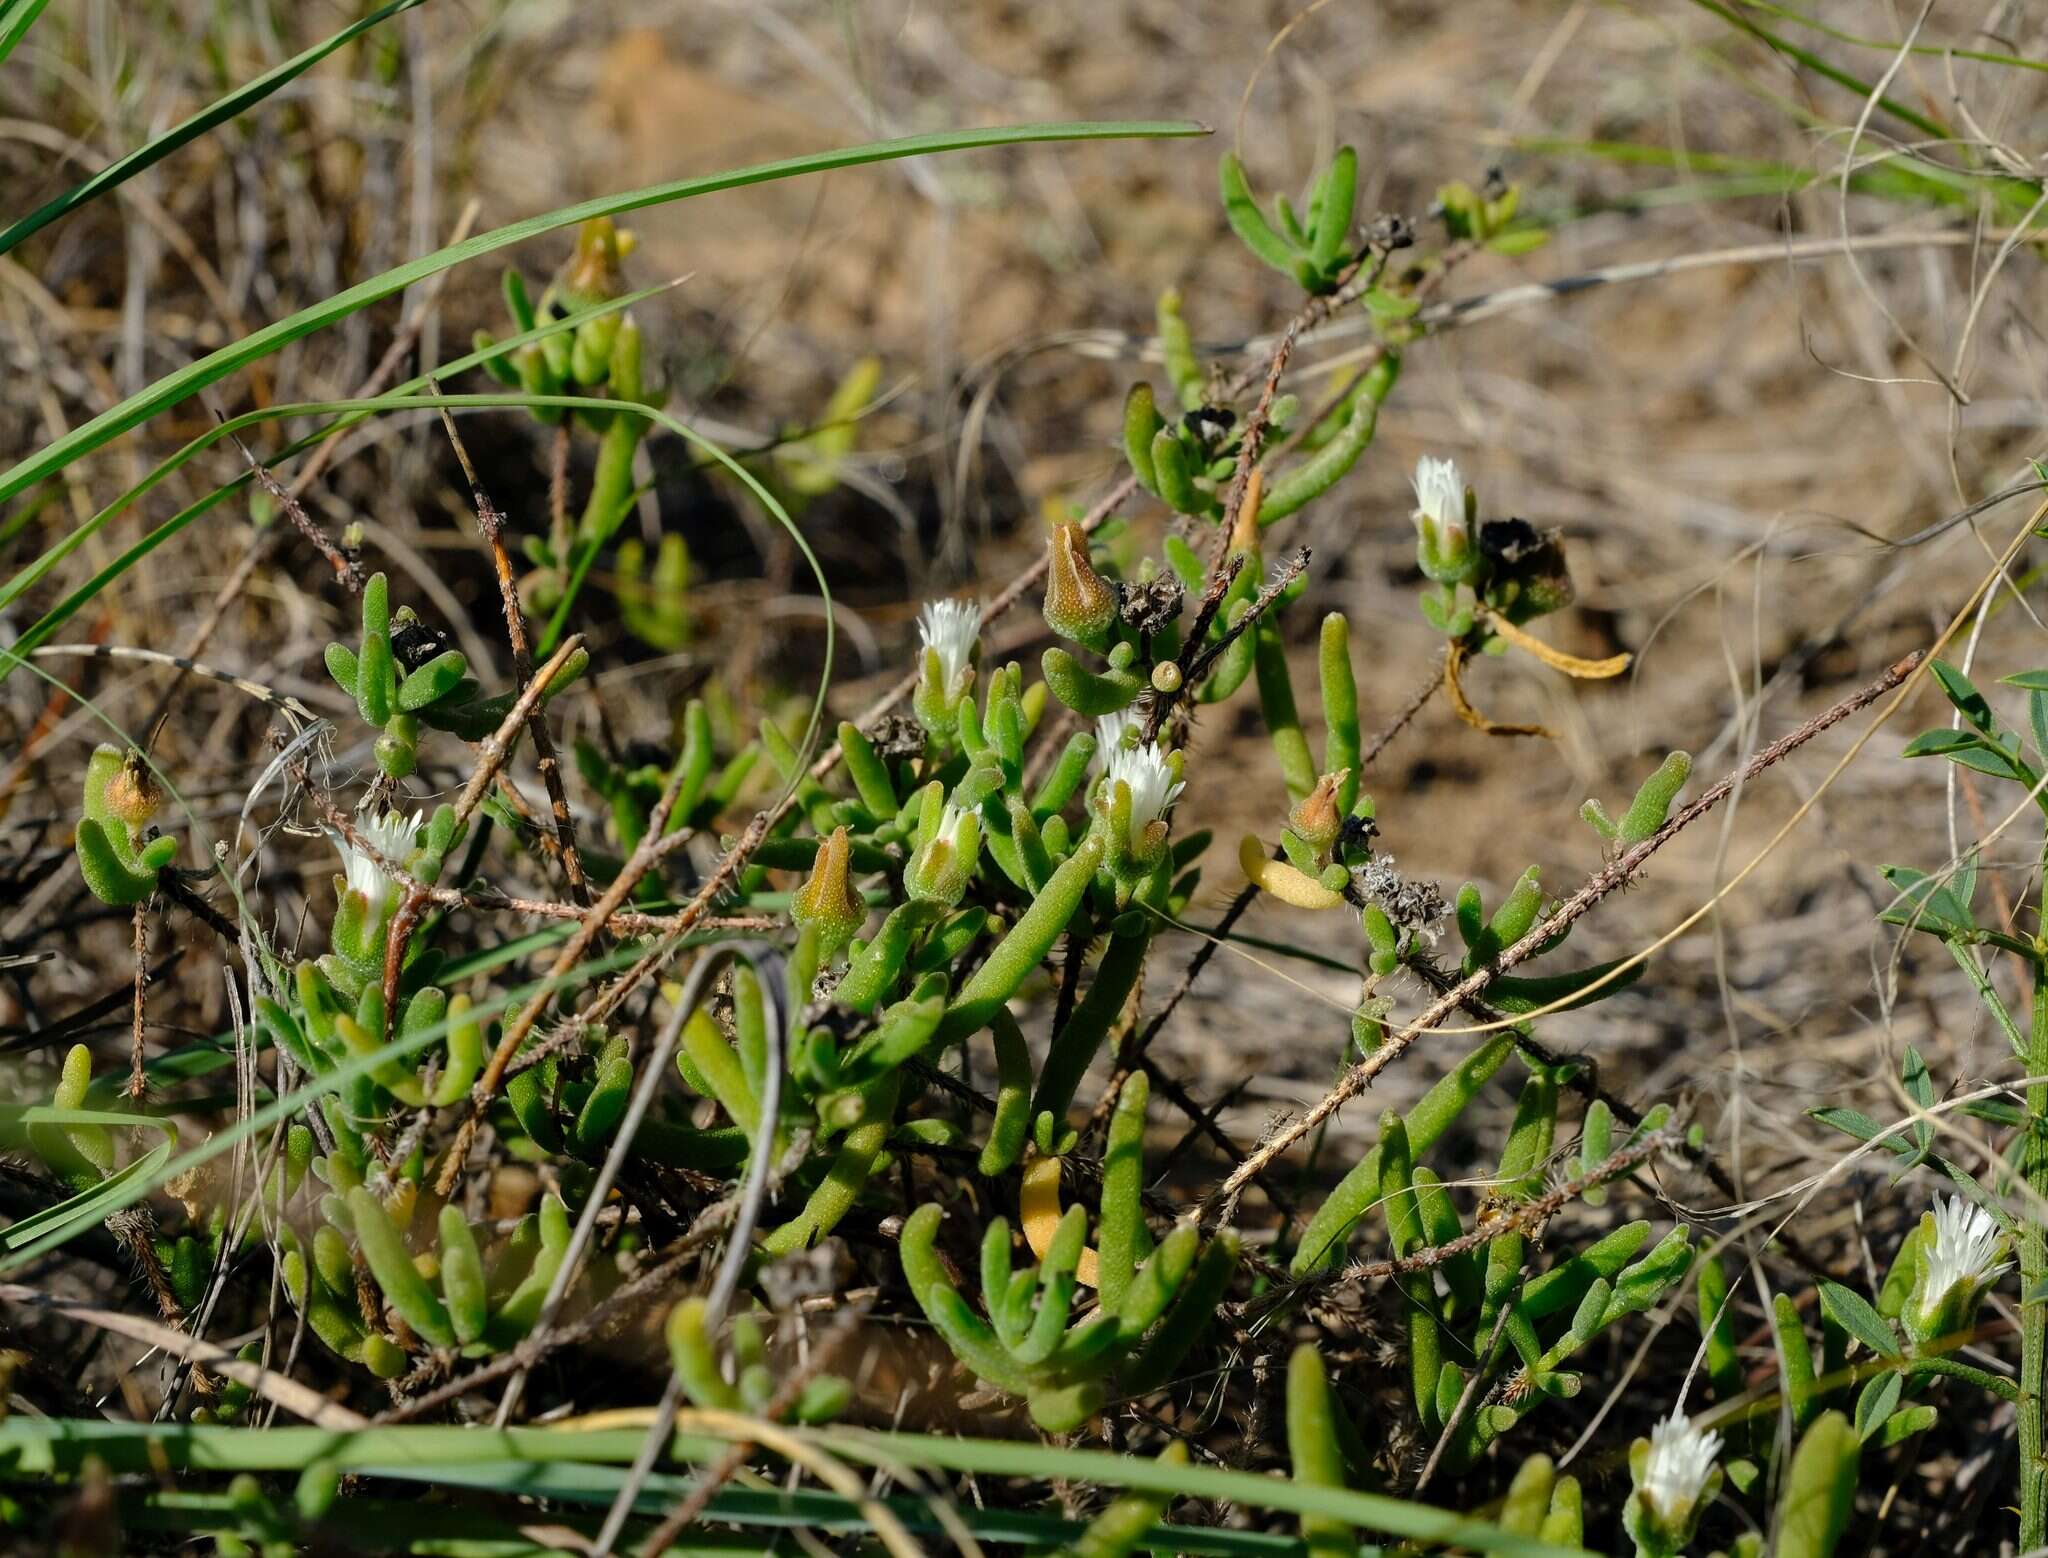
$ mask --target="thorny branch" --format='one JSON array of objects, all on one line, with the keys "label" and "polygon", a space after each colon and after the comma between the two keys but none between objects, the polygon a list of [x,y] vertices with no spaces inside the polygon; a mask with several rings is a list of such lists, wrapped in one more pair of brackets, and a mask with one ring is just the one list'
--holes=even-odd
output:
[{"label": "thorny branch", "polygon": [[1921,659],[1918,651],[1890,665],[1880,676],[1766,747],[1673,814],[1653,835],[1617,855],[1523,938],[1442,995],[1399,1031],[1390,1034],[1369,1057],[1350,1068],[1334,1087],[1309,1110],[1278,1131],[1204,1199],[1199,1213],[1206,1224],[1228,1213],[1250,1178],[1362,1091],[1424,1033],[1440,1024],[1467,1000],[1481,995],[1499,975],[1520,963],[1575,923],[1602,899],[1631,880],[1657,850],[1745,783],[1830,727],[1900,685]]}]

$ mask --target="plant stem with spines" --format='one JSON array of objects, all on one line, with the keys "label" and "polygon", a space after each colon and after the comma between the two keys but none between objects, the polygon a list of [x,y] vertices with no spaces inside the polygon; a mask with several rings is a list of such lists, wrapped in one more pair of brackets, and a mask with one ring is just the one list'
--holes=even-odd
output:
[{"label": "plant stem with spines", "polygon": [[[2048,1082],[2034,1080],[2027,1089],[2027,1139],[2023,1156],[2026,1193],[2021,1213],[2020,1263],[2023,1295],[2021,1393],[2018,1407],[2021,1551],[2037,1550],[2048,1541],[2048,1468],[2042,1461],[2042,1400],[2044,1365],[2048,1365],[2048,1312],[2036,1294],[2048,1271],[2048,1225],[2044,1225],[2042,1206],[2048,1198]],[[2038,952],[2034,964],[2034,985],[2027,1067],[2030,1078],[2048,1077],[2048,962]]]}]

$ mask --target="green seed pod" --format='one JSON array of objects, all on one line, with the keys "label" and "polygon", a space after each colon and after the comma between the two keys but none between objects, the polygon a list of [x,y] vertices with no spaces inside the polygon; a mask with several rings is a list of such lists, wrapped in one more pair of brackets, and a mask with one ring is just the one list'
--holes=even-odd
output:
[{"label": "green seed pod", "polygon": [[411,712],[427,707],[451,693],[467,674],[467,659],[460,651],[451,649],[435,656],[407,674],[397,690],[397,704],[400,711]]},{"label": "green seed pod", "polygon": [[[1341,1489],[1347,1487],[1342,1449],[1334,1418],[1341,1409],[1332,1397],[1320,1352],[1312,1343],[1298,1346],[1290,1356],[1286,1392],[1286,1431],[1294,1481],[1300,1485]],[[1308,1552],[1315,1558],[1351,1558],[1357,1549],[1357,1533],[1353,1527],[1334,1516],[1303,1514],[1299,1526]]]},{"label": "green seed pod", "polygon": [[1341,777],[1336,797],[1336,810],[1348,816],[1355,802],[1358,788],[1361,738],[1357,690],[1351,662],[1348,621],[1341,612],[1327,614],[1320,629],[1319,666],[1326,734],[1324,769]]},{"label": "green seed pod", "polygon": [[1236,1232],[1224,1228],[1209,1241],[1164,1320],[1121,1376],[1123,1384],[1133,1393],[1142,1394],[1163,1385],[1208,1328],[1237,1264],[1240,1246]]},{"label": "green seed pod", "polygon": [[361,1250],[386,1298],[412,1329],[428,1342],[438,1346],[455,1346],[457,1337],[445,1306],[433,1295],[378,1198],[360,1186],[349,1193],[348,1206]]},{"label": "green seed pod", "polygon": [[1219,188],[1227,219],[1233,231],[1254,255],[1284,275],[1295,277],[1298,257],[1294,248],[1271,228],[1252,196],[1242,165],[1234,153],[1227,153],[1219,160]]},{"label": "green seed pod", "polygon": [[1013,1168],[1021,1158],[1031,1117],[1030,1097],[1033,1081],[1030,1054],[1023,1034],[1006,1007],[998,1006],[991,1017],[998,1077],[994,1117],[978,1163],[978,1172],[987,1179]]},{"label": "green seed pod", "polygon": [[1177,512],[1193,516],[1208,516],[1216,511],[1215,499],[1197,487],[1188,451],[1177,429],[1167,426],[1161,428],[1153,438],[1150,453],[1159,497]]},{"label": "green seed pod", "polygon": [[816,931],[820,962],[830,963],[866,922],[867,906],[851,888],[848,871],[851,852],[848,831],[841,825],[828,836],[819,849],[811,877],[791,896],[791,916],[799,928]]},{"label": "green seed pod", "polygon": [[1067,651],[1056,646],[1044,650],[1041,662],[1045,683],[1062,704],[1085,717],[1093,718],[1116,712],[1128,706],[1148,685],[1145,678],[1131,671],[1113,667],[1102,674],[1088,671]]},{"label": "green seed pod", "polygon": [[464,1345],[478,1341],[483,1335],[488,1314],[487,1287],[483,1263],[472,1230],[457,1206],[443,1205],[439,1217],[441,1283],[448,1316],[457,1340]]},{"label": "green seed pod", "polygon": [[1182,313],[1182,299],[1178,289],[1170,287],[1160,293],[1155,312],[1155,323],[1168,376],[1181,410],[1185,412],[1194,411],[1204,403],[1206,396],[1205,376],[1196,355],[1191,335]]},{"label": "green seed pod", "polygon": [[[1070,1546],[1062,1550],[1058,1558],[1123,1558],[1136,1551],[1149,1530],[1159,1521],[1171,1499],[1167,1493],[1132,1492],[1121,1495],[1100,1512]],[[1160,1464],[1177,1467],[1188,1464],[1188,1451],[1185,1442],[1174,1439],[1158,1456]]]},{"label": "green seed pod", "polygon": [[1296,706],[1281,637],[1270,613],[1251,631],[1256,636],[1255,667],[1262,711],[1291,802],[1299,802],[1313,790],[1318,777]]},{"label": "green seed pod", "polygon": [[957,994],[942,1020],[938,1040],[942,1044],[958,1042],[988,1025],[996,1008],[1004,1004],[1050,951],[1054,941],[1081,905],[1087,888],[1102,859],[1102,844],[1090,837],[1055,872],[1043,890]]},{"label": "green seed pod", "polygon": [[672,1366],[691,1402],[700,1409],[731,1411],[738,1408],[737,1392],[724,1379],[705,1326],[707,1307],[705,1299],[694,1297],[682,1300],[671,1308],[665,1330]]},{"label": "green seed pod", "polygon": [[1041,1070],[1032,1105],[1033,1115],[1046,1112],[1063,1119],[1083,1076],[1125,1006],[1141,974],[1150,943],[1153,921],[1140,915],[1134,928],[1112,934],[1087,995],[1075,1008],[1066,1025],[1054,1037]]},{"label": "green seed pod", "polygon": [[1638,790],[1618,826],[1618,841],[1625,847],[1644,842],[1664,825],[1671,806],[1690,775],[1692,763],[1689,753],[1677,751],[1670,754]]},{"label": "green seed pod", "polygon": [[1135,1271],[1144,1227],[1140,1196],[1143,1180],[1143,1150],[1146,1109],[1149,1101],[1149,1081],[1141,1069],[1125,1078],[1109,1126],[1099,1207],[1097,1288],[1103,1310],[1114,1312],[1120,1308]]},{"label": "green seed pod", "polygon": [[1349,417],[1338,435],[1267,485],[1256,518],[1261,528],[1289,516],[1332,488],[1358,461],[1375,436],[1378,411],[1399,375],[1399,354],[1390,351],[1366,373],[1352,402]]}]

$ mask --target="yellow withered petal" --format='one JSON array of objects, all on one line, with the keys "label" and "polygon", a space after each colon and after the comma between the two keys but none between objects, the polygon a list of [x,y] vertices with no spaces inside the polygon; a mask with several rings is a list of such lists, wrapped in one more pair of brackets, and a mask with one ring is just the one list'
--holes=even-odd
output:
[{"label": "yellow withered petal", "polygon": [[[1034,1157],[1023,1172],[1019,1209],[1020,1220],[1028,1245],[1038,1258],[1044,1259],[1063,1214],[1060,1198],[1061,1165],[1058,1157]],[[1097,1254],[1093,1248],[1083,1247],[1075,1273],[1075,1281],[1092,1289],[1098,1285],[1099,1270]]]},{"label": "yellow withered petal", "polygon": [[1338,907],[1345,902],[1343,895],[1327,888],[1289,863],[1269,859],[1265,847],[1256,835],[1246,834],[1241,843],[1239,853],[1240,866],[1248,880],[1287,904],[1303,909],[1320,910]]}]

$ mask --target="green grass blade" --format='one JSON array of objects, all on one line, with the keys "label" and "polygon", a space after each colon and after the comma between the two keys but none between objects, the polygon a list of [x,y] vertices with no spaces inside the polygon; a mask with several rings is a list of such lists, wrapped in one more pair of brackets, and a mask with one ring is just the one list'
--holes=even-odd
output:
[{"label": "green grass blade", "polygon": [[[509,392],[473,395],[403,395],[394,392],[370,399],[275,406],[227,420],[186,446],[173,460],[181,464],[205,446],[259,422],[300,415],[375,413],[411,409],[529,409],[542,405],[570,410],[614,409],[617,402],[594,397],[529,395]],[[806,538],[779,501],[754,474],[706,437],[661,409],[642,407],[636,412],[710,456],[747,487],[766,512],[785,529],[810,568],[826,606],[823,672],[800,749],[799,775],[808,764],[819,733],[836,650],[836,617],[826,574]],[[21,634],[0,662],[0,682],[14,664],[45,642],[70,617],[146,555],[216,505],[221,495],[237,486],[233,483],[190,506],[135,543]],[[12,581],[0,595],[0,606],[19,593]],[[71,549],[82,536],[76,531],[53,551]],[[44,558],[34,567],[47,573]]]},{"label": "green grass blade", "polygon": [[[425,0],[395,0],[242,86],[37,209],[0,232],[0,256],[6,253],[37,231],[123,183],[200,136],[237,117],[323,59],[391,17],[422,4]],[[0,60],[4,60],[13,40],[0,33]],[[39,10],[44,0],[31,0],[28,11]]]},{"label": "green grass blade", "polygon": [[0,5],[0,63],[4,63],[21,39],[33,25],[47,5],[48,0],[5,0]]},{"label": "green grass blade", "polygon": [[[632,1462],[645,1439],[642,1427],[579,1429],[573,1425],[496,1429],[459,1425],[391,1425],[344,1431],[295,1426],[254,1429],[14,1417],[0,1423],[0,1457],[9,1460],[18,1475],[76,1474],[91,1454],[116,1471],[151,1472],[160,1464],[216,1471],[296,1470],[316,1459],[332,1461],[338,1469],[419,1477],[458,1467],[530,1468],[514,1484],[537,1495],[550,1491],[541,1481],[564,1465],[623,1466]],[[1580,1558],[1580,1551],[1515,1534],[1455,1511],[1347,1489],[1301,1485],[1288,1478],[1207,1466],[1172,1466],[1142,1457],[1027,1442],[853,1429],[784,1430],[843,1460],[879,1468],[910,1468],[1040,1480],[1069,1479],[1089,1485],[1215,1499],[1295,1514],[1322,1514],[1393,1536],[1524,1558]],[[727,1447],[721,1440],[685,1433],[672,1442],[676,1457],[700,1463],[718,1458]]]},{"label": "green grass blade", "polygon": [[[1758,12],[1848,45],[1895,55],[1901,51],[1901,41],[1863,36],[1830,25],[1816,18],[1786,6],[1771,3],[1767,0],[1738,0],[1744,9]],[[1945,44],[1915,43],[1906,50],[1913,55],[1937,58],[1947,58],[2048,73],[2048,60],[2027,58],[2007,53],[1960,48]]]},{"label": "green grass blade", "polygon": [[[1873,85],[1838,67],[1715,0],[1693,0],[1694,4],[1723,20],[1732,27],[1755,38],[1771,50],[1866,99],[1871,97],[1875,89]],[[1939,122],[1920,114],[1892,98],[1879,96],[1877,105],[1893,117],[1935,139],[1944,141],[1953,140],[1953,132]]]},{"label": "green grass blade", "polygon": [[[229,420],[187,443],[99,512],[67,532],[64,537],[0,588],[0,610],[5,608],[87,540],[188,462],[241,428],[288,416],[332,416],[324,424],[274,454],[269,462],[273,468],[385,410],[388,401],[412,395],[436,379],[460,373],[551,334],[573,330],[584,320],[625,309],[678,283],[671,282],[630,293],[493,343],[398,385],[374,398],[349,402],[319,402],[270,408]],[[67,600],[58,622],[69,615],[148,551],[251,484],[253,475],[245,470],[172,518],[94,580]],[[340,415],[331,415],[336,406],[354,407]],[[5,680],[6,667],[0,667],[0,682]]]},{"label": "green grass blade", "polygon": [[836,149],[632,190],[570,205],[466,239],[384,272],[254,332],[158,380],[0,474],[0,503],[12,498],[129,431],[252,362],[451,267],[560,228],[603,217],[766,182],[930,154],[989,147],[1052,142],[1189,136],[1207,133],[1203,126],[1187,122],[1133,122],[1032,124],[920,135]]}]

